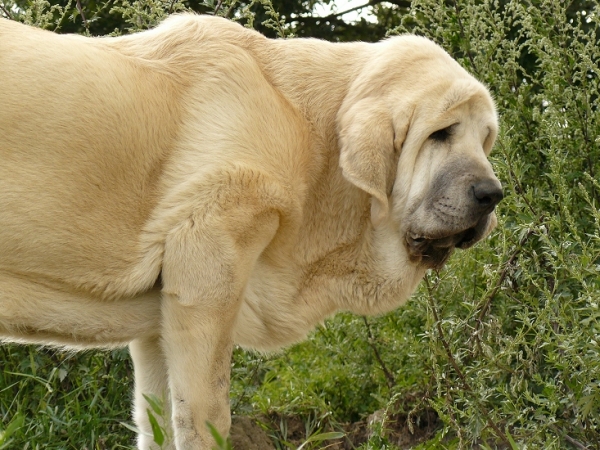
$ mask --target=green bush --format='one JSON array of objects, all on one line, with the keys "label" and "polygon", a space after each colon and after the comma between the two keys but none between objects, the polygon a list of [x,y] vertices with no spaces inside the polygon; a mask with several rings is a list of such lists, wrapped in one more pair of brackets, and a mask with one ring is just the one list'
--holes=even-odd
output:
[{"label": "green bush", "polygon": [[414,14],[406,18],[403,26],[435,39],[492,90],[497,102],[502,130],[492,159],[505,187],[506,196],[499,209],[500,227],[486,245],[475,251],[456,255],[442,274],[431,274],[425,287],[415,298],[416,307],[428,310],[426,333],[436,385],[431,400],[444,420],[444,433],[455,437],[462,448],[477,444],[493,448],[500,443],[517,448],[600,448],[600,308],[600,283],[599,190],[600,146],[598,2],[574,3],[550,0],[546,1],[509,1],[413,2]]}]

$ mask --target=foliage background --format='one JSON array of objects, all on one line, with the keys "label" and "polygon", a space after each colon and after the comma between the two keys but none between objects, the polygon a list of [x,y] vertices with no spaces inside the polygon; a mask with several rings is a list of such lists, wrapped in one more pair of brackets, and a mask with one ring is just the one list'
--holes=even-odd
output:
[{"label": "foliage background", "polygon": [[[362,449],[395,449],[401,440],[391,431],[406,427],[422,438],[418,448],[600,449],[600,195],[599,46],[597,1],[423,0],[369,3],[377,22],[346,23],[339,14],[320,19],[311,14],[317,0],[232,1],[90,0],[0,0],[0,15],[58,31],[91,34],[125,33],[150,27],[172,12],[190,10],[227,15],[272,36],[314,36],[335,40],[376,40],[387,34],[413,32],[433,38],[489,87],[496,99],[502,128],[492,159],[505,188],[505,199],[499,207],[499,226],[490,239],[469,251],[457,253],[441,273],[431,273],[407,305],[386,316],[366,320],[342,313],[314,332],[311,339],[278,355],[267,356],[236,350],[233,361],[232,407],[237,414],[259,415],[280,448],[288,448],[288,418],[301,417],[307,437],[320,430],[341,429],[348,422],[363,421],[376,410],[380,412]],[[0,448],[86,449],[131,448],[133,434],[120,423],[128,420],[132,371],[126,350],[72,354],[8,345],[0,347]],[[440,419],[428,420],[432,411]]]}]

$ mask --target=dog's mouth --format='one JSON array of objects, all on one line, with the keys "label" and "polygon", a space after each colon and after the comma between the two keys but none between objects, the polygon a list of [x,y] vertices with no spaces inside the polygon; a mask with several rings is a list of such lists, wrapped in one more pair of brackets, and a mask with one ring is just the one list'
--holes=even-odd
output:
[{"label": "dog's mouth", "polygon": [[483,233],[479,226],[475,226],[459,232],[443,236],[433,236],[410,231],[406,235],[406,245],[411,261],[416,262],[428,268],[439,269],[445,264],[455,248],[465,249],[474,245],[481,237]]}]

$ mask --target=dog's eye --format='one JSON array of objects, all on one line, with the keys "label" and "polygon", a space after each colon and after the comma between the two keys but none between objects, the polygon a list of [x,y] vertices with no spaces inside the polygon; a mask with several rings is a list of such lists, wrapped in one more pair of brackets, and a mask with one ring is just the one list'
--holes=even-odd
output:
[{"label": "dog's eye", "polygon": [[450,126],[436,131],[429,136],[429,139],[431,139],[435,141],[442,142],[446,141],[450,136],[452,131],[452,126]]}]

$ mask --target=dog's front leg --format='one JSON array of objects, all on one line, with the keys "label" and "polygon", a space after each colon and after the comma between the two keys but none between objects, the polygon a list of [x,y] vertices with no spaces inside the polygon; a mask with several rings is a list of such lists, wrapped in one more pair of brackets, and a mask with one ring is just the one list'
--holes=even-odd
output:
[{"label": "dog's front leg", "polygon": [[170,233],[166,241],[163,269],[162,341],[168,369],[176,449],[181,450],[209,450],[215,444],[205,423],[210,422],[223,436],[227,436],[230,424],[229,395],[229,382],[233,329],[248,278],[257,259],[274,236],[279,224],[279,215],[274,210],[266,211],[258,207],[257,203],[241,201],[233,208],[223,209],[219,207],[190,216]]},{"label": "dog's front leg", "polygon": [[208,450],[213,448],[214,442],[209,433],[206,422],[211,422],[223,436],[227,436],[230,424],[229,394],[230,362],[232,346],[231,329],[237,309],[200,307],[181,305],[176,297],[166,294],[165,299],[163,332],[165,349],[169,371],[169,382],[171,391],[176,448],[180,450]]}]

